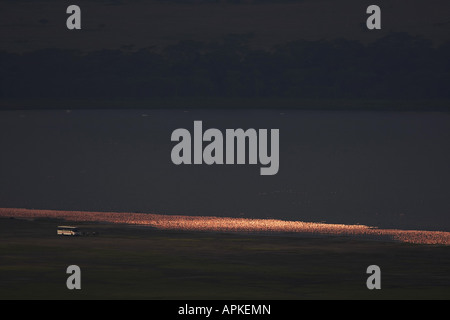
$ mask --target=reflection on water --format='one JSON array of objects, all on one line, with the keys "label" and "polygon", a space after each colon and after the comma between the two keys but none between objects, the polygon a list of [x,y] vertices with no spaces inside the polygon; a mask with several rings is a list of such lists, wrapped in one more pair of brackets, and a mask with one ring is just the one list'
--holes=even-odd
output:
[{"label": "reflection on water", "polygon": [[[450,167],[450,116],[444,113],[331,112],[314,112],[283,110],[214,111],[198,110],[117,110],[68,111],[1,111],[0,116],[0,207],[96,211],[147,212],[163,214],[194,215],[251,218],[266,218],[346,224],[361,224],[386,228],[424,229],[450,231]],[[170,140],[171,132],[178,128],[193,129],[193,120],[202,120],[204,128],[216,128],[223,130],[230,128],[280,128],[280,170],[276,176],[260,176],[258,165],[204,165],[176,166],[171,162],[170,153],[174,144]]]}]

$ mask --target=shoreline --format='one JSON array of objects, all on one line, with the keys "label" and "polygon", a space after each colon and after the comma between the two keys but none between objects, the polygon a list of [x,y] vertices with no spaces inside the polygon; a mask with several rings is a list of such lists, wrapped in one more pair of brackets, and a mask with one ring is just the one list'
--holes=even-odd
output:
[{"label": "shoreline", "polygon": [[370,240],[384,240],[389,239],[396,241],[415,244],[438,245],[450,245],[450,232],[440,231],[384,229],[362,225],[355,225],[335,224],[269,219],[260,219],[202,216],[192,216],[168,215],[145,213],[105,212],[46,210],[39,210],[19,208],[0,208],[0,217],[7,218],[26,218],[30,219],[45,218],[53,218],[76,222],[105,222],[138,226],[146,226],[161,230],[220,232],[268,234],[291,234],[319,236],[336,236],[353,237]]}]

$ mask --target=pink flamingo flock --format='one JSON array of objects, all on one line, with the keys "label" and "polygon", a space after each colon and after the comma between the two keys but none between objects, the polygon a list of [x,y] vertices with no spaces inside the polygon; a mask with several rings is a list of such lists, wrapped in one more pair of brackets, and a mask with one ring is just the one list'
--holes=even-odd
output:
[{"label": "pink flamingo flock", "polygon": [[262,219],[240,218],[205,216],[190,216],[135,213],[103,212],[71,211],[22,209],[23,208],[0,208],[0,217],[8,217],[34,219],[39,218],[54,218],[72,221],[89,221],[148,226],[163,230],[210,231],[220,232],[281,233],[292,233],[322,235],[332,235],[355,236],[388,238],[397,241],[420,244],[433,244],[450,245],[450,232],[417,230],[385,229],[380,229],[364,225],[357,225],[335,224],[280,220],[276,219]]}]

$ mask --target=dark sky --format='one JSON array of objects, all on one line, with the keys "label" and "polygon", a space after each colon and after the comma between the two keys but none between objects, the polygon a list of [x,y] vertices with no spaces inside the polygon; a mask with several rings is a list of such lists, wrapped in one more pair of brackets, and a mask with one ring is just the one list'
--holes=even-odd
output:
[{"label": "dark sky", "polygon": [[[439,44],[449,39],[450,29],[450,2],[446,0],[392,0],[388,1],[334,0],[273,1],[243,0],[240,5],[225,1],[194,1],[183,4],[181,0],[127,1],[23,1],[0,1],[0,51],[11,51],[20,52],[46,48],[67,48],[83,50],[154,47],[159,48],[185,39],[211,42],[228,34],[248,34],[252,36],[252,46],[265,47],[300,39],[312,40],[342,38],[359,40],[363,42],[370,42],[392,31],[406,32],[431,39],[434,43]],[[372,4],[380,5],[382,12],[382,31],[368,31],[365,25],[367,17],[366,8]],[[82,12],[82,30],[70,31],[66,29],[66,8],[71,4],[80,5]]]}]

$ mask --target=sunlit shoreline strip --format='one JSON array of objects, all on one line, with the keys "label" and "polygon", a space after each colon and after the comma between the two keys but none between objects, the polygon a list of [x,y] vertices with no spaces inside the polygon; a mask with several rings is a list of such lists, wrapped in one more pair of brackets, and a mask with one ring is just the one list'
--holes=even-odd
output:
[{"label": "sunlit shoreline strip", "polygon": [[262,219],[240,218],[205,216],[190,216],[135,213],[103,212],[74,211],[42,210],[15,208],[0,208],[0,217],[29,218],[49,218],[62,219],[70,221],[103,222],[148,226],[163,230],[207,231],[224,232],[253,232],[296,233],[322,235],[333,235],[388,238],[397,241],[419,244],[433,244],[450,245],[450,232],[438,231],[387,229],[380,229],[364,225],[357,225],[335,224],[280,220],[276,219]]}]

